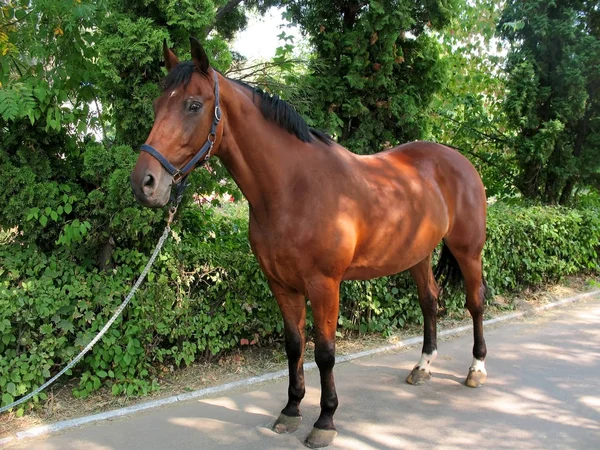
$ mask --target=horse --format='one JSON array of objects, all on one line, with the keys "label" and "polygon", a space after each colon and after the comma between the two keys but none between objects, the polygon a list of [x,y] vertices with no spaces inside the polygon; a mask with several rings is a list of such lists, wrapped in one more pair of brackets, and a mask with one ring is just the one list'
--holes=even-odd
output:
[{"label": "horse", "polygon": [[487,352],[483,332],[483,316],[485,285],[482,275],[482,251],[486,237],[486,193],[480,177],[471,163],[455,149],[431,142],[411,142],[367,157],[352,153],[321,132],[311,128],[291,106],[277,96],[226,77],[212,67],[200,42],[190,37],[192,61],[181,62],[164,41],[163,50],[167,74],[162,83],[162,94],[154,101],[155,121],[131,175],[131,184],[135,197],[144,206],[157,208],[168,204],[171,193],[192,169],[214,156],[220,159],[249,203],[249,242],[282,313],[289,372],[288,400],[272,428],[277,433],[293,433],[301,422],[300,403],[305,394],[303,359],[305,344],[306,298],[310,301],[314,319],[315,360],[320,373],[321,395],[319,416],[304,444],[313,449],[331,444],[337,433],[333,419],[338,403],[333,374],[340,285],[342,280],[366,280],[409,270],[415,282],[424,319],[424,338],[421,357],[406,381],[417,386],[431,379],[431,366],[437,354],[436,318],[439,289],[432,267],[432,253],[442,241],[441,268],[460,270],[466,291],[466,306],[472,317],[474,328],[473,360],[466,379],[467,387],[480,387],[486,380],[485,358]]}]

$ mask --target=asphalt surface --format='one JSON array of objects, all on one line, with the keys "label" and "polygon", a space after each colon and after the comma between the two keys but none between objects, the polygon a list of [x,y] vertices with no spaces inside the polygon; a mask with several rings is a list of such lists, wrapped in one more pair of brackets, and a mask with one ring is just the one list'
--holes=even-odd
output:
[{"label": "asphalt surface", "polygon": [[[488,380],[484,387],[474,390],[463,385],[471,359],[472,338],[469,334],[439,343],[439,355],[433,366],[433,378],[426,386],[409,386],[404,380],[420,356],[420,347],[336,365],[335,374],[340,404],[335,417],[339,434],[330,449],[456,449],[473,448],[506,449],[600,449],[600,299],[596,298],[520,321],[487,328],[488,356],[487,360]],[[302,441],[309,432],[319,413],[318,372],[307,373],[307,395],[303,402],[304,419],[298,431],[289,435],[277,435],[269,429],[286,400],[287,379],[270,382],[220,397],[179,403],[131,416],[81,427],[57,435],[9,444],[9,449],[48,450],[114,450],[195,449],[303,449]]]}]

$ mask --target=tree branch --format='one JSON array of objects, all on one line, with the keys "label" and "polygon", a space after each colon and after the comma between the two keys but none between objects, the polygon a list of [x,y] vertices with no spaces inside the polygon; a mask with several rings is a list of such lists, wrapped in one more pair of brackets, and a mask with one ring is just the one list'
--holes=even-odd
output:
[{"label": "tree branch", "polygon": [[219,21],[226,15],[235,9],[243,0],[229,0],[229,2],[218,9],[216,14],[215,19],[212,24],[207,27],[204,31],[204,35],[207,36],[214,28]]},{"label": "tree branch", "polygon": [[280,62],[262,62],[248,66],[239,67],[235,68],[231,68],[226,72],[226,76],[227,75],[257,68],[261,68],[265,69],[273,67],[277,67],[287,63],[291,63],[295,64],[300,63],[306,63],[306,60],[298,59],[290,59]]},{"label": "tree branch", "polygon": [[16,60],[15,59],[11,53],[10,57],[12,61],[14,66],[18,72],[21,79],[23,76],[23,74],[20,69],[18,65]]},{"label": "tree branch", "polygon": [[5,28],[7,28],[20,22],[24,20],[35,11],[35,8],[25,14],[24,16],[19,19],[13,20],[15,21],[5,23],[0,25],[0,29]]},{"label": "tree branch", "polygon": [[[507,169],[494,161],[493,161],[479,153],[464,148],[452,147],[454,148],[462,153],[465,153],[476,158],[485,163],[498,169],[500,173],[507,176],[512,177],[513,175],[505,170]],[[495,136],[491,136],[478,130],[471,127],[467,127],[473,131],[483,137],[489,140],[494,141],[501,143],[505,143],[508,141]],[[445,115],[438,112],[438,115],[458,124],[462,127],[466,126],[465,124],[457,120]]]},{"label": "tree branch", "polygon": [[498,142],[503,143],[507,143],[508,141],[504,135],[501,135],[502,137],[487,134],[481,131],[467,125],[463,122],[457,120],[438,111],[437,114],[445,119],[449,120],[463,127],[467,127],[471,130],[489,140]]}]

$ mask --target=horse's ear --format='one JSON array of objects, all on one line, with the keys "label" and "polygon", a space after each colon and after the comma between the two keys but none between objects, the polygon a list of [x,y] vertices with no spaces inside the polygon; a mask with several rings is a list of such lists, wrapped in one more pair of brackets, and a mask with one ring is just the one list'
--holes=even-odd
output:
[{"label": "horse's ear", "polygon": [[190,37],[191,51],[192,58],[195,65],[198,70],[202,73],[207,74],[209,67],[209,61],[207,56],[200,42],[194,37]]},{"label": "horse's ear", "polygon": [[163,44],[163,53],[166,67],[169,72],[175,68],[179,63],[179,59],[177,57],[169,47],[168,47],[166,39],[164,39]]}]

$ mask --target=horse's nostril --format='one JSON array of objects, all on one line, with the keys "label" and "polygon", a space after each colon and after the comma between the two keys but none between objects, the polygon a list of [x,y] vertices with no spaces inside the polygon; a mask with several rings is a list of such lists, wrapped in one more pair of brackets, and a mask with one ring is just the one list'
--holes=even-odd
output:
[{"label": "horse's nostril", "polygon": [[153,176],[150,174],[146,174],[145,178],[144,179],[144,184],[143,182],[144,187],[148,187],[150,188],[154,187],[155,180]]},{"label": "horse's nostril", "polygon": [[143,182],[143,190],[145,194],[149,196],[152,195],[155,189],[155,180],[154,176],[149,173],[145,175]]}]

